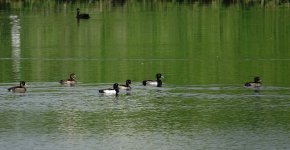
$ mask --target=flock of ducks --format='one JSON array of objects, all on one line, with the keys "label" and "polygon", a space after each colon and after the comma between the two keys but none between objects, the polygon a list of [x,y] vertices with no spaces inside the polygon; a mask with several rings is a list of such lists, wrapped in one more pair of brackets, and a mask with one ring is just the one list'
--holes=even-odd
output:
[{"label": "flock of ducks", "polygon": [[[120,90],[131,90],[130,83],[131,85],[131,80],[126,80],[126,84],[124,85],[119,85],[118,83],[114,83],[112,88],[103,89],[99,90],[99,93],[116,94],[118,94]],[[162,75],[159,73],[157,73],[156,76],[156,80],[145,80],[141,83],[145,86],[150,86],[161,87],[162,85],[162,79],[161,81]],[[252,88],[254,88],[256,89],[261,87],[262,83],[260,77],[254,77],[254,81],[244,83],[244,87]],[[77,82],[76,80],[76,76],[73,72],[71,75],[70,73],[69,79],[65,80],[61,80],[58,82],[62,85],[66,85],[73,86],[78,83]],[[19,86],[15,86],[8,89],[9,92],[20,93],[24,93],[26,92],[25,81],[20,81],[20,85]],[[90,17],[90,15],[89,14],[81,13],[79,8],[77,8],[77,12],[76,17],[78,19],[89,19]]]},{"label": "flock of ducks", "polygon": [[[131,80],[128,79],[124,85],[122,84],[115,83],[113,84],[113,88],[100,89],[99,92],[99,93],[112,94],[118,94],[120,90],[127,90],[127,91],[132,89],[130,85],[132,83]],[[164,77],[159,73],[157,73],[156,76],[156,80],[146,80],[142,81],[142,84],[145,86],[153,86],[160,87],[162,86],[162,82],[163,81],[160,79]],[[69,76],[69,78],[65,80],[61,80],[58,82],[62,85],[74,86],[77,84],[76,75],[77,74],[71,73]],[[24,93],[26,92],[25,81],[20,81],[20,85],[19,86],[15,86],[8,89],[9,92],[18,93]]]},{"label": "flock of ducks", "polygon": [[[126,82],[123,86],[123,84],[114,83],[112,88],[101,89],[100,88],[99,93],[110,94],[118,94],[120,90],[127,90],[127,91],[132,89],[130,85],[132,83],[131,80],[126,80]],[[142,84],[145,86],[151,86],[160,87],[162,86],[162,82],[161,78],[163,78],[162,74],[161,73],[157,73],[156,76],[156,80],[146,80],[142,81]],[[77,74],[72,73],[68,76],[70,77],[66,80],[61,80],[58,82],[62,85],[74,86],[77,84],[76,75]],[[262,82],[260,78],[261,77],[254,77],[254,81],[244,83],[244,87],[251,88],[259,89],[262,85]],[[9,92],[18,93],[24,93],[26,92],[25,81],[20,81],[20,85],[19,86],[15,86],[8,89]]]}]

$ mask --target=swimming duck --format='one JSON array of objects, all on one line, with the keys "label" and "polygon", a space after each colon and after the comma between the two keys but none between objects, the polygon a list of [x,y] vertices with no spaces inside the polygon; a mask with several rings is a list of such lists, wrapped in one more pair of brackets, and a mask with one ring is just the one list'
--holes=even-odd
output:
[{"label": "swimming duck", "polygon": [[131,85],[131,80],[126,80],[126,84],[125,85],[121,85],[117,86],[119,87],[119,89],[127,90],[131,90],[130,83]]},{"label": "swimming duck", "polygon": [[81,9],[77,8],[77,13],[76,18],[79,19],[89,19],[90,18],[89,14],[82,14],[81,15],[80,10]]},{"label": "swimming duck", "polygon": [[62,85],[68,85],[72,86],[76,84],[77,83],[76,79],[76,75],[73,73],[71,73],[69,79],[65,80],[61,80],[58,82]]},{"label": "swimming duck", "polygon": [[8,89],[9,92],[20,93],[25,93],[26,91],[25,85],[25,81],[20,81],[20,85],[19,86],[15,86]]},{"label": "swimming duck", "polygon": [[243,85],[246,87],[253,87],[254,88],[261,87],[262,83],[261,81],[263,81],[259,78],[261,77],[254,77],[254,81],[252,82],[248,82]]},{"label": "swimming duck", "polygon": [[114,83],[116,84],[113,84],[113,88],[103,89],[99,90],[99,93],[108,94],[116,94],[116,96],[119,92],[119,88],[118,85],[119,87],[118,83]]},{"label": "swimming duck", "polygon": [[161,87],[162,85],[161,77],[162,78],[164,77],[159,73],[157,73],[156,76],[156,80],[144,80],[143,83],[144,86],[148,86],[146,85]]}]

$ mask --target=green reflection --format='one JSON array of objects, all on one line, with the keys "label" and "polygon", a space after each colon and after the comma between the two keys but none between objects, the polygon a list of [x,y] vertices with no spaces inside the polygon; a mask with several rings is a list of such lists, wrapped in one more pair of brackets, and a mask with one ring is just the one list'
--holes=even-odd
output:
[{"label": "green reflection", "polygon": [[[59,11],[24,11],[12,12],[8,15],[1,13],[1,58],[0,62],[1,76],[1,82],[17,81],[21,79],[31,82],[57,81],[72,72],[76,73],[83,83],[122,82],[129,78],[136,82],[151,78],[158,72],[164,73],[166,82],[170,84],[241,84],[246,81],[251,80],[253,76],[259,75],[269,85],[275,85],[288,86],[290,81],[286,79],[289,75],[289,29],[289,9],[246,9],[238,10],[230,8],[190,7],[193,5],[170,5],[169,9],[157,11],[149,11],[141,5],[130,6],[126,11],[122,9],[108,10],[102,10],[98,8],[82,9],[93,17],[89,20],[81,20],[78,24],[75,18],[75,11],[77,3],[68,8],[61,6],[63,10]],[[19,26],[19,40],[18,55],[15,59],[15,47],[13,43],[14,25]],[[15,24],[15,15],[18,20]],[[50,4],[56,6],[57,4]]]},{"label": "green reflection", "polygon": [[[274,132],[273,141],[282,141],[278,134],[283,131],[287,141],[290,121],[288,104],[289,68],[290,54],[288,50],[290,46],[289,39],[290,14],[288,8],[268,7],[225,7],[221,5],[213,5],[200,6],[196,4],[177,4],[173,2],[163,3],[159,1],[155,3],[135,2],[129,1],[123,6],[113,7],[111,3],[103,1],[65,3],[56,1],[21,2],[4,7],[0,3],[0,82],[6,82],[1,84],[0,101],[0,131],[4,132],[3,136],[12,135],[12,141],[17,142],[17,137],[31,135],[35,138],[44,135],[58,139],[64,135],[68,137],[75,138],[79,136],[124,134],[141,136],[143,141],[154,133],[187,135],[190,142],[200,133],[206,137],[215,138],[215,133],[228,135],[227,131],[235,132],[249,130],[254,136],[249,139],[263,138],[264,131]],[[129,96],[120,94],[118,101],[112,98],[102,97],[97,94],[97,89],[101,88],[98,83],[111,83],[115,82],[124,83],[126,79],[131,79],[136,90]],[[24,95],[10,95],[6,93],[7,87],[6,83],[19,81],[24,80],[30,83],[29,91]],[[165,76],[164,82],[165,86],[160,91],[154,89],[150,91],[141,85],[141,81],[145,79],[153,79],[158,71]],[[260,93],[254,93],[250,90],[242,88],[243,83],[250,80],[257,75],[261,76],[264,86]],[[57,82],[61,79],[66,79],[71,72],[76,73],[80,85],[75,87],[61,87]],[[77,7],[80,7],[82,12],[90,13],[91,19],[78,22],[75,17]],[[288,147],[284,142],[281,147]],[[239,141],[239,135],[234,140]],[[211,145],[218,144],[219,140],[212,140],[218,142]],[[214,133],[207,132],[212,129]],[[201,141],[205,140],[196,138]]]}]

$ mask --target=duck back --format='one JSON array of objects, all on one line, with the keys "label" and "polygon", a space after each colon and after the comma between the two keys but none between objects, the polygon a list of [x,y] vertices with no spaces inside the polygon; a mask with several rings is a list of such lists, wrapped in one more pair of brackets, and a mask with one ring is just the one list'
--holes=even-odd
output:
[{"label": "duck back", "polygon": [[17,86],[16,87],[12,87],[8,89],[9,92],[20,93],[25,93],[26,92],[26,88],[25,87]]}]

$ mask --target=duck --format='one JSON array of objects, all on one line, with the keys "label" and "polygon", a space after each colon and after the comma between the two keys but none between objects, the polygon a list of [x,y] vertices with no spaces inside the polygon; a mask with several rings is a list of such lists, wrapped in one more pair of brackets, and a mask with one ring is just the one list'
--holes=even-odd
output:
[{"label": "duck", "polygon": [[162,78],[164,77],[160,74],[162,73],[157,73],[156,76],[156,80],[145,80],[142,82],[144,86],[148,86],[149,85],[150,86],[154,86],[161,87],[162,85],[161,77]]},{"label": "duck", "polygon": [[262,79],[261,81],[260,77],[256,76],[255,78],[254,76],[254,81],[250,82],[247,82],[243,85],[246,87],[258,88],[262,86]]},{"label": "duck", "polygon": [[117,86],[120,88],[118,89],[127,90],[131,90],[130,83],[131,85],[131,80],[127,79],[129,80],[126,80],[126,84],[125,85],[121,85]]},{"label": "duck", "polygon": [[90,18],[89,14],[84,14],[86,13],[82,14],[81,15],[80,10],[78,7],[77,9],[77,13],[76,18],[79,19],[89,19]]},{"label": "duck", "polygon": [[9,92],[20,93],[25,93],[26,91],[25,85],[25,81],[20,81],[20,85],[19,86],[15,86],[8,89]]},{"label": "duck", "polygon": [[119,86],[118,88],[119,84],[118,83],[114,83],[113,86],[113,88],[102,89],[98,91],[100,92],[98,93],[107,94],[116,94],[116,96],[119,92]]},{"label": "duck", "polygon": [[76,75],[73,73],[71,73],[69,77],[69,79],[65,80],[61,80],[58,82],[62,85],[68,85],[73,86],[77,83],[76,79]]}]

